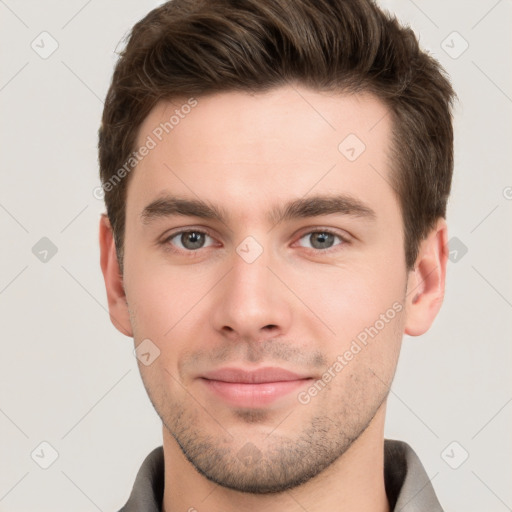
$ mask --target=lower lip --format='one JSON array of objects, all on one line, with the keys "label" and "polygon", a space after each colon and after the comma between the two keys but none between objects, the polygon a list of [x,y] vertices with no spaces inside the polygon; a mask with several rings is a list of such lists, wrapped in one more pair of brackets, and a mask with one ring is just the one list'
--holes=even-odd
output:
[{"label": "lower lip", "polygon": [[244,407],[257,407],[266,405],[271,403],[277,399],[286,395],[298,389],[311,381],[313,379],[304,379],[289,381],[268,382],[256,384],[250,383],[236,383],[212,380],[202,378],[201,381],[206,385],[209,390],[229,403],[233,405]]}]

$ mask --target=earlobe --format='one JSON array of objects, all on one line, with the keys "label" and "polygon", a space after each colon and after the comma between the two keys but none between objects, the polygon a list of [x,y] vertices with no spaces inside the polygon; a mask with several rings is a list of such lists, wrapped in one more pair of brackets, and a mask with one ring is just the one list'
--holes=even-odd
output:
[{"label": "earlobe", "polygon": [[113,324],[121,333],[133,338],[133,334],[130,321],[130,317],[123,284],[123,279],[120,273],[119,267],[111,225],[106,215],[102,214],[100,221],[99,232],[100,256],[100,263],[105,283],[110,317]]},{"label": "earlobe", "polygon": [[418,255],[414,269],[409,274],[406,299],[406,311],[405,334],[416,336],[423,334],[429,329],[438,313],[443,302],[445,287],[446,269],[448,256],[447,239],[447,227],[445,219],[440,218],[436,226],[425,239],[421,242]]}]

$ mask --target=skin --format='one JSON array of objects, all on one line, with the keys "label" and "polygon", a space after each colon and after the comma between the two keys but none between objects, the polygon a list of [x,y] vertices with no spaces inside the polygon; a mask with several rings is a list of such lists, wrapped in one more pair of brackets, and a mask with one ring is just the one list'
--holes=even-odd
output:
[{"label": "skin", "polygon": [[[406,270],[401,210],[390,184],[391,115],[379,100],[367,94],[320,93],[301,87],[286,86],[255,95],[235,91],[197,98],[198,103],[131,172],[127,193],[124,269],[120,276],[111,229],[106,215],[100,221],[101,259],[111,318],[116,328],[139,343],[149,338],[161,352],[150,365],[138,364],[151,401],[162,420],[165,461],[164,510],[233,511],[237,510],[298,511],[389,511],[383,480],[383,443],[386,400],[398,360],[403,334],[420,335],[429,328],[441,306],[445,285],[447,228],[443,218],[423,241],[413,271]],[[263,406],[233,406],[212,393],[198,376],[227,365],[250,369],[275,365],[311,378],[300,388]],[[267,218],[272,208],[295,199],[344,194],[374,210],[374,216],[334,213],[277,221]],[[184,215],[157,216],[144,220],[142,213],[147,205],[170,194],[189,199],[201,199],[224,209],[224,221]],[[395,304],[399,310],[338,373],[331,365],[350,348],[356,336],[372,325]],[[139,130],[137,147],[184,102],[176,99],[157,104]],[[337,148],[348,134],[356,134],[367,148],[353,163]],[[264,251],[250,264],[235,250],[250,235]],[[331,380],[306,403],[297,398],[331,367]],[[183,229],[208,231],[209,236],[192,239],[199,247],[180,235],[168,238]],[[336,236],[316,238],[326,228]]]}]

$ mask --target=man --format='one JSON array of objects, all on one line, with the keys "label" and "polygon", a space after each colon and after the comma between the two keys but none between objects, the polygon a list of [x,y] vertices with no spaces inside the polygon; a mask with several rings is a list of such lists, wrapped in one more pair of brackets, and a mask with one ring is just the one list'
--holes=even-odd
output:
[{"label": "man", "polygon": [[99,163],[107,210],[100,223],[101,263],[112,321],[118,330],[134,339],[143,382],[163,425],[163,445],[146,458],[124,511],[336,511],[441,511],[425,471],[411,447],[399,441],[384,440],[385,408],[404,333],[417,337],[428,330],[441,306],[445,285],[447,230],[445,216],[453,165],[451,108],[454,92],[438,63],[420,50],[414,34],[366,0],[208,0],[176,0],[160,6],[135,25],[117,65],[106,101],[99,141]]}]

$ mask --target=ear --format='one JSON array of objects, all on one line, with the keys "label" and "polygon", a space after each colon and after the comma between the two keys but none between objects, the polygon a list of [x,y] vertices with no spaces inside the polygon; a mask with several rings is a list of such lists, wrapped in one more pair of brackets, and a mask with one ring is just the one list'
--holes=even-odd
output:
[{"label": "ear", "polygon": [[409,271],[406,299],[406,311],[405,334],[416,336],[423,334],[429,329],[440,309],[444,298],[446,269],[448,256],[447,237],[447,226],[444,217],[437,220],[436,226],[425,239],[421,242],[417,259],[413,270]]},{"label": "ear", "polygon": [[114,326],[123,334],[130,337],[133,337],[128,306],[126,299],[123,283],[123,278],[120,272],[112,229],[110,223],[106,214],[102,214],[99,227],[100,261],[102,271],[104,278],[107,294],[110,318]]}]

